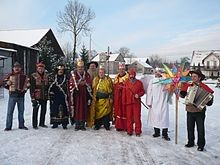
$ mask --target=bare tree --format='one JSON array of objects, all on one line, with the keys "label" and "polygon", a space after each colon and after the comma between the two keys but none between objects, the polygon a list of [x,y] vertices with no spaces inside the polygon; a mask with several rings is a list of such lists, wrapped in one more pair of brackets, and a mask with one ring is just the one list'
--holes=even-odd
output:
[{"label": "bare tree", "polygon": [[124,57],[125,57],[130,53],[130,49],[126,47],[122,47],[119,49],[119,53]]},{"label": "bare tree", "polygon": [[89,25],[90,21],[95,18],[95,13],[89,8],[88,8],[83,4],[76,0],[73,1],[69,0],[66,6],[65,7],[64,12],[59,12],[57,16],[58,20],[58,25],[61,31],[62,32],[66,32],[68,31],[72,33],[73,35],[74,44],[73,47],[73,61],[75,60],[76,52],[76,47],[78,39],[78,36],[82,33],[86,35],[88,34],[88,33],[91,29]]},{"label": "bare tree", "polygon": [[125,58],[132,58],[136,56],[132,53],[130,53],[130,49],[126,47],[122,47],[117,51]]}]

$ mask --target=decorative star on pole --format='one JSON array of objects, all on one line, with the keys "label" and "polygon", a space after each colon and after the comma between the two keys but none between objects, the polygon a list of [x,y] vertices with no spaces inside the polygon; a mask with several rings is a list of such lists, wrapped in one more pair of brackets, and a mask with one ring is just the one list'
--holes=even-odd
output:
[{"label": "decorative star on pole", "polygon": [[165,84],[165,86],[164,90],[169,90],[169,92],[170,94],[175,93],[176,97],[176,116],[175,133],[175,142],[177,145],[178,129],[178,108],[179,92],[182,85],[182,83],[190,81],[192,79],[188,75],[190,71],[191,70],[184,70],[184,64],[185,66],[184,62],[180,67],[178,70],[174,64],[173,65],[172,69],[168,68],[164,63],[163,65],[166,72],[167,73],[163,73],[162,75],[164,79],[162,79],[155,83]]},{"label": "decorative star on pole", "polygon": [[182,83],[187,82],[191,80],[191,78],[192,77],[188,76],[190,70],[184,70],[184,64],[182,64],[178,70],[174,63],[172,69],[170,69],[167,65],[163,64],[163,66],[165,70],[166,73],[163,73],[162,75],[164,79],[159,80],[157,83],[164,84],[165,84],[165,86],[164,90],[169,90],[169,92],[170,94],[175,93],[175,94],[179,99],[179,91],[181,87]]}]

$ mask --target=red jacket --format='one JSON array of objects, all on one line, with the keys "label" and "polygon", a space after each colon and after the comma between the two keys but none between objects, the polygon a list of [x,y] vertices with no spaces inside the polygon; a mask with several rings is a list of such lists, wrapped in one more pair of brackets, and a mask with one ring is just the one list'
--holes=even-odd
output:
[{"label": "red jacket", "polygon": [[[142,103],[140,101],[140,97],[144,95],[145,93],[143,85],[141,81],[139,80],[137,80],[133,83],[128,79],[125,83],[123,95],[122,94],[122,99],[124,104],[138,104]],[[138,99],[134,97],[136,93],[137,95],[138,93],[139,98]]]}]

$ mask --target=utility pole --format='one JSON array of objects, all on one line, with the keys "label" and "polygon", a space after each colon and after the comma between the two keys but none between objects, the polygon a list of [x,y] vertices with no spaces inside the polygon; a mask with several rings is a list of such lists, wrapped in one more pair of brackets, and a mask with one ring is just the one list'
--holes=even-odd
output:
[{"label": "utility pole", "polygon": [[92,57],[91,52],[91,34],[90,32],[90,36],[89,47],[89,62],[90,62]]},{"label": "utility pole", "polygon": [[107,58],[108,62],[107,60],[108,64],[108,76],[109,74],[109,57],[110,59],[109,51],[110,47],[108,45],[108,48]]}]

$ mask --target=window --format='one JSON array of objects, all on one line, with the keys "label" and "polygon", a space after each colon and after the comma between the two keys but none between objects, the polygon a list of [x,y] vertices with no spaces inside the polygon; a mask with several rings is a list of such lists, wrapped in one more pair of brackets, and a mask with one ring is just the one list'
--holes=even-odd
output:
[{"label": "window", "polygon": [[213,61],[213,68],[216,69],[217,67],[217,61]]},{"label": "window", "polygon": [[211,68],[210,67],[210,61],[207,61],[207,69]]}]

